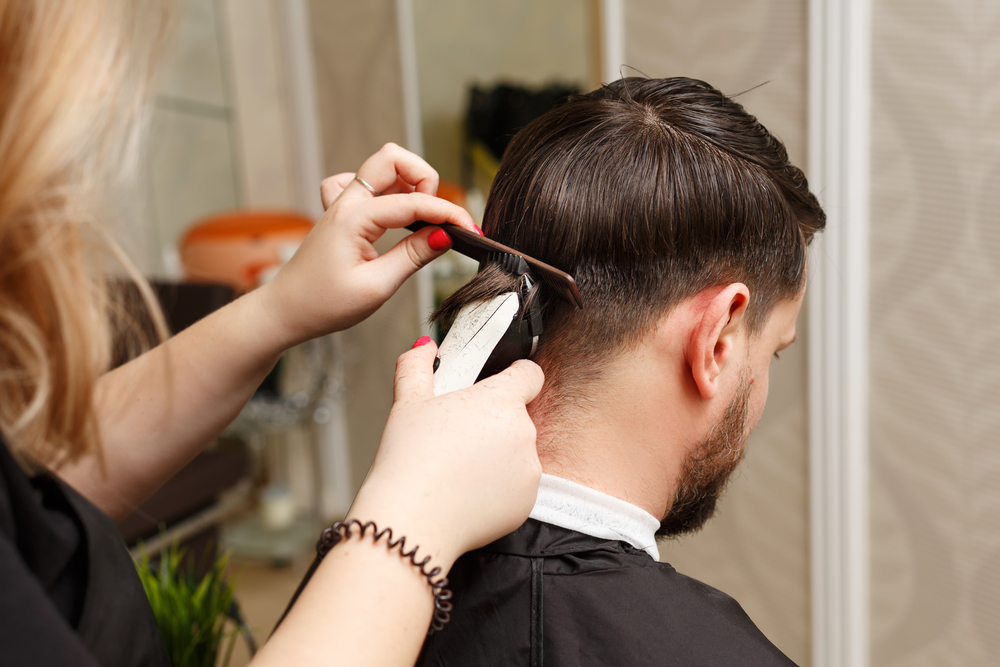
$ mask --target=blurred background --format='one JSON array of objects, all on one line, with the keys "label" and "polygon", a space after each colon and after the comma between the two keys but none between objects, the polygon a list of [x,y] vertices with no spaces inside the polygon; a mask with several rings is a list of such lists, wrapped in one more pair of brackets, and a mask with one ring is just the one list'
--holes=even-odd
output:
[{"label": "blurred background", "polygon": [[[571,92],[586,91],[622,75],[695,76],[733,95],[786,144],[793,163],[804,167],[830,214],[830,231],[816,249],[811,291],[794,346],[772,365],[770,402],[716,518],[699,535],[660,544],[663,561],[734,596],[769,638],[801,665],[999,665],[1000,653],[1000,365],[993,359],[1000,337],[1000,5],[979,0],[552,0],[184,0],[158,78],[141,202],[122,202],[133,223],[116,231],[121,242],[158,287],[175,331],[273,275],[322,212],[317,187],[323,176],[353,170],[389,140],[422,154],[442,175],[442,194],[479,216],[508,136]],[[291,350],[229,432],[122,526],[128,540],[153,546],[178,537],[195,549],[231,548],[240,578],[236,594],[260,640],[266,637],[303,572],[320,525],[343,517],[372,460],[391,402],[394,359],[425,331],[429,310],[477,269],[450,253],[407,283],[378,313],[355,329]],[[232,664],[246,663],[246,649],[240,644]]]}]

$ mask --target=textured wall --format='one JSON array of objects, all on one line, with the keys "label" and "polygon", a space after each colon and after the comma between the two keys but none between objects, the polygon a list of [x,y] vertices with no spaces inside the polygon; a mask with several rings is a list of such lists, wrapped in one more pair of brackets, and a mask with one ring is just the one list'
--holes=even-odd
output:
[{"label": "textured wall", "polygon": [[872,368],[872,608],[873,664],[879,667],[1000,665],[1000,367],[995,356],[1000,344],[1000,68],[1000,6],[996,2],[947,0],[874,0],[871,364]]},{"label": "textured wall", "polygon": [[[792,659],[803,665],[809,662],[808,482],[805,335],[803,315],[799,323],[799,341],[772,363],[770,397],[763,419],[749,441],[747,457],[728,490],[716,517],[697,535],[661,544],[661,557],[679,570],[719,588],[736,598],[765,634]],[[684,75],[703,79],[732,95],[766,82],[764,86],[737,98],[785,143],[794,163],[804,167],[806,127],[806,2],[790,0],[713,0],[695,3],[679,0],[626,0],[626,64],[651,77]]]},{"label": "textured wall", "polygon": [[[311,0],[309,5],[325,166],[328,174],[357,170],[366,158],[390,140],[405,146],[402,87],[394,0],[370,0],[362,3],[339,0]],[[346,363],[347,414],[354,488],[360,487],[374,457],[391,404],[395,359],[421,335],[416,280],[409,280],[374,316],[343,334]],[[388,233],[375,247],[384,252],[406,233]]]}]

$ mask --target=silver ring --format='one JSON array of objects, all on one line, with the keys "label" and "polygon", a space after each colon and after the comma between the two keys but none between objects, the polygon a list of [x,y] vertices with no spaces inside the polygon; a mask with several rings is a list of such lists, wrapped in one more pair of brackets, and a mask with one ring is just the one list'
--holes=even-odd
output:
[{"label": "silver ring", "polygon": [[383,194],[377,190],[357,174],[353,178],[358,182],[372,194],[377,198]]}]

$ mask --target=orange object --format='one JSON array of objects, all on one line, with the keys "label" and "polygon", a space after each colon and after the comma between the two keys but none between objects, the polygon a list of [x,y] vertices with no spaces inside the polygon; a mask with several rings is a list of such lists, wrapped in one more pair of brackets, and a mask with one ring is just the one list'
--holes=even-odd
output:
[{"label": "orange object", "polygon": [[282,263],[309,233],[313,226],[312,220],[300,214],[291,212],[245,210],[230,212],[212,216],[191,226],[180,241],[180,256],[187,280],[193,282],[211,282],[227,284],[241,292],[250,291],[258,285],[258,277],[262,271]]},{"label": "orange object", "polygon": [[464,208],[466,207],[466,192],[464,188],[454,181],[444,179],[439,182],[437,196],[448,201]]}]

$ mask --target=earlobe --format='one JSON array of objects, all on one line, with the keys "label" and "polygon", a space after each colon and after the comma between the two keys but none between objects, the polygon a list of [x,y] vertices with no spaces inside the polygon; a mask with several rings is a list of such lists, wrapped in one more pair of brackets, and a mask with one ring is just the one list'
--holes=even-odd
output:
[{"label": "earlobe", "polygon": [[724,287],[707,290],[692,301],[700,311],[696,319],[687,354],[694,382],[702,399],[710,400],[716,396],[724,369],[731,358],[743,325],[749,298],[749,289],[743,283],[734,283]]}]

